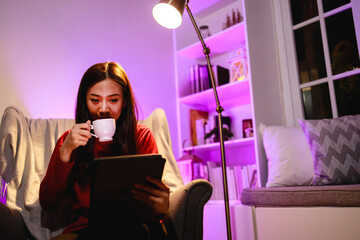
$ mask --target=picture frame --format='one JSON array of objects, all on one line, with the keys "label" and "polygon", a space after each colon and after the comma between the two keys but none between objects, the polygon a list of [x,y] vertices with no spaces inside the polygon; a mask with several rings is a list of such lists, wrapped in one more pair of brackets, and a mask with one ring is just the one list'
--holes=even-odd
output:
[{"label": "picture frame", "polygon": [[201,125],[206,124],[208,121],[209,117],[209,113],[205,111],[190,109],[190,131],[191,141],[193,146],[200,145],[205,143],[205,127],[201,127]]},{"label": "picture frame", "polygon": [[243,138],[253,137],[253,126],[252,119],[243,119],[242,123],[243,131]]}]

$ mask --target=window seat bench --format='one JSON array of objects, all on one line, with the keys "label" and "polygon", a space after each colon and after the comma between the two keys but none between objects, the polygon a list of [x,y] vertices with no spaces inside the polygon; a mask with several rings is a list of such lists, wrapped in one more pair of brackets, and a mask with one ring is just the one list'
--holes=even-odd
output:
[{"label": "window seat bench", "polygon": [[241,201],[243,205],[251,206],[253,210],[254,234],[254,239],[279,240],[283,240],[287,239],[298,240],[306,239],[307,240],[318,239],[335,240],[344,239],[351,240],[360,239],[360,184],[352,185],[337,185],[315,186],[277,187],[247,188],[242,191]]}]

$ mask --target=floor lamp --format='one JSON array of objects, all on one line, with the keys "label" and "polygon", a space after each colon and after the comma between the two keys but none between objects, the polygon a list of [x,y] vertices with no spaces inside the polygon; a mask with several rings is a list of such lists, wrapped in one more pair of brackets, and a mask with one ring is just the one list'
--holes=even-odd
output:
[{"label": "floor lamp", "polygon": [[209,54],[210,54],[210,49],[206,45],[201,34],[188,5],[189,0],[162,0],[154,6],[153,11],[153,15],[156,21],[161,25],[167,28],[175,29],[181,25],[184,8],[186,9],[197,34],[203,48],[203,52],[205,56],[207,62],[207,66],[215,98],[216,104],[216,111],[218,114],[218,120],[220,143],[221,158],[223,179],[224,196],[225,204],[226,223],[227,229],[227,236],[229,240],[232,240],[231,233],[230,213],[229,206],[229,202],[227,181],[226,164],[224,144],[223,134],[222,113],[224,110],[221,106],[219,100],[217,92],[214,78],[214,74],[211,66]]}]

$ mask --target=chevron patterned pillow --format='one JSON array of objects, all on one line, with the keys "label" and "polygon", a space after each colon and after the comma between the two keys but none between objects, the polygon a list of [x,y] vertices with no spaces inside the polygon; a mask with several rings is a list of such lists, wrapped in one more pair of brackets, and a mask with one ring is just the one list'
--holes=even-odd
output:
[{"label": "chevron patterned pillow", "polygon": [[313,185],[344,184],[351,184],[360,183],[360,115],[350,115],[332,119],[310,120],[299,120],[301,126],[309,143],[314,163],[314,174]]}]

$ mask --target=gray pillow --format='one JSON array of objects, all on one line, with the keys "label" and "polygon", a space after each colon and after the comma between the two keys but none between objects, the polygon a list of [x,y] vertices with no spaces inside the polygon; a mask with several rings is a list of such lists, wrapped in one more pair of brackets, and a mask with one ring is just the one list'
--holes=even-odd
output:
[{"label": "gray pillow", "polygon": [[312,157],[314,162],[314,174],[313,185],[344,184],[351,184],[360,183],[360,115],[346,116],[332,119],[310,120],[299,120],[301,126],[304,132],[311,150]]}]

